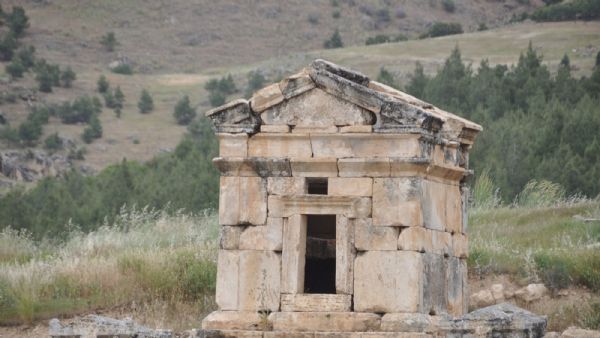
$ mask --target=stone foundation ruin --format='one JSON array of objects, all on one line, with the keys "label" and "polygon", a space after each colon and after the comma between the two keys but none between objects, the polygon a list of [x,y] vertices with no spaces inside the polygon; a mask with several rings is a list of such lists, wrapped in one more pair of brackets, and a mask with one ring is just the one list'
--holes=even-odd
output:
[{"label": "stone foundation ruin", "polygon": [[220,155],[212,161],[220,172],[219,220],[222,227],[218,266],[216,299],[219,309],[203,320],[203,336],[208,337],[489,337],[495,332],[516,332],[514,337],[535,337],[541,326],[542,335],[546,320],[528,322],[505,319],[523,310],[507,307],[497,310],[507,314],[502,324],[480,325],[489,319],[467,319],[467,223],[466,210],[468,190],[464,182],[471,173],[468,166],[468,152],[482,127],[373,80],[359,73],[318,59],[300,72],[256,92],[249,101],[240,99],[208,112],[207,116],[213,121],[220,143]]}]

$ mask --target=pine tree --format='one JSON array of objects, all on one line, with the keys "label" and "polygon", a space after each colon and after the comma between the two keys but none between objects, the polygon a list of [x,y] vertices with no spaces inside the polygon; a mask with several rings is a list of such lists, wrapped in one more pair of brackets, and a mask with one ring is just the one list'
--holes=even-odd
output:
[{"label": "pine tree", "polygon": [[379,73],[377,77],[377,81],[393,88],[398,88],[398,85],[395,80],[393,75],[383,67],[381,67]]},{"label": "pine tree", "polygon": [[14,54],[14,52],[18,45],[14,35],[11,31],[6,33],[4,33],[0,39],[0,61],[10,61]]},{"label": "pine tree", "polygon": [[103,36],[102,37],[100,42],[104,47],[107,51],[111,52],[115,50],[115,47],[119,44],[117,40],[114,32],[109,32]]},{"label": "pine tree", "polygon": [[6,72],[14,79],[15,78],[20,78],[22,77],[25,70],[26,70],[23,64],[19,58],[13,58],[13,60],[8,64],[5,67]]},{"label": "pine tree", "polygon": [[325,41],[324,46],[327,49],[340,48],[344,46],[339,30],[336,29],[333,34],[329,40]]},{"label": "pine tree", "polygon": [[101,75],[97,81],[97,91],[100,93],[106,93],[110,87],[110,85],[107,79],[104,75]]},{"label": "pine tree", "polygon": [[83,133],[82,136],[83,140],[87,143],[91,143],[94,139],[97,139],[102,137],[103,131],[100,121],[97,116],[97,115],[94,114],[90,119],[89,121],[89,125],[85,128]]},{"label": "pine tree", "polygon": [[140,99],[138,102],[138,108],[140,112],[140,113],[145,114],[151,112],[154,108],[153,100],[151,96],[147,90],[143,89],[141,94]]},{"label": "pine tree", "polygon": [[52,92],[53,80],[53,76],[50,72],[46,67],[44,67],[36,71],[36,76],[35,78],[38,83],[38,89],[42,92]]},{"label": "pine tree", "polygon": [[425,90],[427,84],[429,79],[424,73],[424,69],[421,63],[417,61],[416,64],[415,70],[413,74],[410,79],[409,83],[406,88],[406,91],[410,94],[418,98],[423,98]]},{"label": "pine tree", "polygon": [[19,6],[12,7],[12,12],[7,15],[7,22],[10,29],[14,34],[17,38],[22,36],[27,28],[29,27],[29,23],[28,18],[23,8]]},{"label": "pine tree", "polygon": [[186,125],[190,123],[194,119],[196,115],[196,111],[191,107],[189,98],[186,94],[182,99],[179,100],[174,109],[174,116],[178,124],[182,125]]},{"label": "pine tree", "polygon": [[73,81],[76,80],[76,73],[72,70],[70,66],[68,66],[66,70],[62,71],[60,78],[62,82],[63,87],[68,88],[72,87],[71,86]]},{"label": "pine tree", "polygon": [[125,96],[120,87],[121,86],[117,86],[114,92],[114,111],[118,119],[119,117],[120,119],[123,107],[125,100]]}]

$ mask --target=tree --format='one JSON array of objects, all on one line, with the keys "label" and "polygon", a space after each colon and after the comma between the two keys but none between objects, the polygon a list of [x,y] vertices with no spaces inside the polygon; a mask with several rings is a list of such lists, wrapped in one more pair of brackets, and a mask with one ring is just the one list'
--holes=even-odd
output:
[{"label": "tree", "polygon": [[120,119],[123,107],[125,100],[125,96],[120,87],[121,86],[117,86],[114,92],[114,111],[118,119],[119,117]]},{"label": "tree", "polygon": [[5,69],[7,73],[12,77],[10,78],[20,78],[22,77],[25,70],[25,68],[23,64],[19,58],[14,58],[10,63],[5,66]]},{"label": "tree", "polygon": [[138,102],[138,108],[140,113],[145,114],[151,112],[154,108],[153,100],[151,96],[147,90],[143,89],[140,98]]},{"label": "tree", "polygon": [[28,145],[32,145],[38,140],[42,133],[42,125],[37,122],[33,120],[25,120],[19,127],[19,137],[24,143]]},{"label": "tree", "polygon": [[178,124],[182,125],[186,125],[190,123],[194,119],[196,115],[196,111],[191,107],[189,97],[186,95],[178,101],[174,109],[174,116]]},{"label": "tree", "polygon": [[85,143],[90,143],[95,139],[101,138],[103,132],[102,127],[100,121],[97,116],[97,115],[94,114],[90,119],[89,124],[84,130],[82,137]]},{"label": "tree", "polygon": [[49,150],[54,151],[55,151],[59,150],[63,148],[63,144],[62,140],[59,136],[58,133],[55,133],[50,135],[45,139],[44,143],[44,147]]},{"label": "tree", "polygon": [[11,31],[6,33],[4,33],[0,39],[0,61],[10,61],[14,54],[14,52],[18,45],[14,35]]},{"label": "tree", "polygon": [[7,22],[10,30],[14,33],[15,37],[21,37],[29,26],[29,21],[24,9],[19,6],[14,6],[11,13],[7,15]]},{"label": "tree", "polygon": [[596,56],[595,67],[600,67],[600,51],[599,51]]},{"label": "tree", "polygon": [[383,67],[381,67],[379,73],[377,77],[377,81],[384,84],[394,88],[398,88],[398,85],[393,75],[393,74],[388,71]]},{"label": "tree", "polygon": [[406,91],[410,94],[418,98],[423,98],[425,88],[428,82],[428,79],[424,72],[424,69],[421,63],[417,61],[416,64],[415,70],[413,74],[410,79],[409,83],[406,87]]},{"label": "tree", "polygon": [[52,92],[53,80],[53,74],[51,74],[49,70],[45,67],[41,68],[36,71],[36,76],[35,78],[38,83],[38,88],[41,92],[45,92],[47,93]]},{"label": "tree", "polygon": [[35,48],[32,46],[26,46],[19,48],[16,55],[21,61],[26,70],[34,66],[35,62]]},{"label": "tree", "polygon": [[110,86],[110,85],[107,79],[104,75],[101,75],[97,81],[97,91],[100,93],[106,93],[108,90]]},{"label": "tree", "polygon": [[211,106],[216,107],[220,106],[224,104],[226,100],[226,95],[218,91],[214,91],[209,94],[209,101],[211,105]]},{"label": "tree", "polygon": [[108,108],[113,109],[115,106],[115,100],[114,95],[112,91],[108,90],[108,91],[104,93],[103,98],[104,96],[105,106]]},{"label": "tree", "polygon": [[336,29],[330,39],[325,41],[324,44],[324,48],[328,49],[339,48],[343,47],[344,46],[339,30]]},{"label": "tree", "polygon": [[72,83],[76,78],[76,73],[72,70],[70,66],[69,66],[61,73],[60,78],[64,87],[66,88],[70,88],[72,84]]},{"label": "tree", "polygon": [[248,98],[252,96],[254,92],[263,87],[264,87],[266,80],[264,76],[258,71],[253,71],[248,73],[247,78],[248,76],[248,82],[245,94],[246,95],[244,96]]},{"label": "tree", "polygon": [[116,46],[119,44],[117,40],[114,32],[108,32],[108,33],[101,37],[101,38],[100,42],[105,49],[110,52],[114,51]]}]

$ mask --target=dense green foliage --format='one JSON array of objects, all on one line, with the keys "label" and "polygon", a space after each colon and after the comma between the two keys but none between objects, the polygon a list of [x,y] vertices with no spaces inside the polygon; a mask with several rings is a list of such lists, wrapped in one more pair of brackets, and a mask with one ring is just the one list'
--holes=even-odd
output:
[{"label": "dense green foliage", "polygon": [[97,81],[97,91],[100,93],[106,93],[108,90],[110,86],[110,85],[105,75],[101,75]]},{"label": "dense green foliage", "polygon": [[63,72],[62,70],[60,77],[63,87],[67,88],[71,88],[72,83],[76,78],[76,74],[69,65]]},{"label": "dense green foliage", "polygon": [[473,149],[470,162],[478,173],[487,168],[500,190],[500,195],[506,200],[511,201],[530,179],[547,180],[563,185],[568,194],[581,193],[594,198],[600,191],[600,134],[600,68],[596,69],[590,78],[575,79],[571,75],[568,58],[563,59],[556,75],[551,75],[541,56],[530,45],[527,51],[521,55],[517,65],[510,68],[504,65],[491,66],[484,59],[476,71],[462,61],[460,51],[456,48],[437,74],[431,78],[425,75],[422,67],[418,65],[406,89],[411,94],[481,124],[484,128]]},{"label": "dense green foliage", "polygon": [[399,87],[392,73],[387,70],[383,67],[381,67],[379,73],[377,77],[377,81],[384,84],[394,88],[399,88]]},{"label": "dense green foliage", "polygon": [[143,89],[141,93],[140,98],[138,102],[138,108],[140,113],[145,114],[150,112],[154,109],[154,105],[152,97],[146,89]]},{"label": "dense green foliage", "polygon": [[85,143],[91,143],[95,139],[101,138],[103,133],[103,129],[102,128],[101,123],[96,114],[93,114],[89,121],[89,125],[83,130],[82,139],[83,139]]},{"label": "dense green foliage", "polygon": [[459,34],[463,34],[463,29],[460,23],[435,22],[426,32],[420,35],[420,39],[427,38],[431,38],[449,35]]},{"label": "dense green foliage", "polygon": [[325,41],[323,46],[327,49],[340,48],[344,46],[339,30],[336,29],[333,34],[329,39]]},{"label": "dense green foliage", "polygon": [[196,116],[196,111],[191,106],[189,97],[186,95],[179,100],[174,108],[174,117],[179,125],[186,125],[190,123]]},{"label": "dense green foliage", "polygon": [[15,189],[0,198],[0,228],[10,225],[17,229],[29,229],[37,239],[46,236],[55,237],[65,233],[70,225],[77,225],[84,231],[95,229],[106,219],[111,220],[115,218],[123,204],[169,209],[173,211],[180,209],[194,211],[217,207],[218,191],[218,172],[212,167],[211,159],[217,156],[217,143],[208,121],[203,118],[189,125],[189,134],[182,140],[173,153],[161,155],[144,164],[125,160],[121,163],[106,168],[96,176],[86,177],[76,172],[71,172],[65,175],[64,179],[48,178],[42,180],[31,190]]},{"label": "dense green foliage", "polygon": [[209,93],[209,101],[212,107],[216,107],[224,104],[227,98],[227,96],[236,93],[238,90],[236,86],[232,76],[228,75],[223,77],[219,79],[214,78],[210,80],[206,83],[204,87]]},{"label": "dense green foliage", "polygon": [[572,1],[565,1],[559,2],[555,1],[551,1],[548,6],[537,9],[530,17],[535,21],[566,21],[579,19],[584,20],[594,20],[600,18],[600,0],[574,0]]},{"label": "dense green foliage", "polygon": [[[260,71],[252,71],[247,74],[248,81],[245,93],[245,97],[250,98],[253,94],[256,91],[264,87],[266,83],[266,79],[265,78]],[[599,56],[600,58],[600,54],[599,52]]]},{"label": "dense green foliage", "polygon": [[395,36],[391,36],[383,34],[379,34],[375,36],[367,38],[365,44],[368,45],[382,44],[383,43],[394,42],[405,41],[409,39],[405,36],[401,34]]}]

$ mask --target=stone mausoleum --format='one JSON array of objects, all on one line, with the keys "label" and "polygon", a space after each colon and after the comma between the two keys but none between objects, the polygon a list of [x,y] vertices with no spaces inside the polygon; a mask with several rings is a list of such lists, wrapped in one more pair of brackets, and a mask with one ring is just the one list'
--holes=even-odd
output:
[{"label": "stone mausoleum", "polygon": [[208,112],[219,138],[220,155],[213,160],[220,173],[219,217],[221,232],[216,291],[218,309],[203,320],[203,336],[208,337],[444,337],[463,337],[454,332],[475,332],[471,325],[453,320],[467,314],[467,259],[468,251],[466,207],[469,193],[464,181],[472,174],[468,167],[469,151],[481,126],[437,108],[414,97],[374,81],[362,74],[322,60],[317,60],[300,72],[256,92],[249,101],[239,99]]}]

